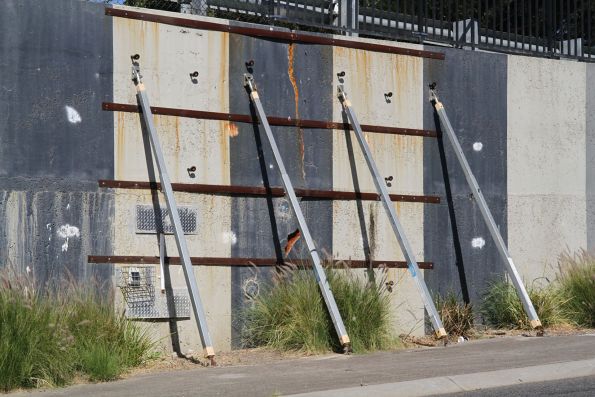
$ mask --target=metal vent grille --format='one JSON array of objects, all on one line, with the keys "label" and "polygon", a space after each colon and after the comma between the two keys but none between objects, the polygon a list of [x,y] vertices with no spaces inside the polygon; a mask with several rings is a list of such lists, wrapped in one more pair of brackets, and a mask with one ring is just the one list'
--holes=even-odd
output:
[{"label": "metal vent grille", "polygon": [[187,290],[183,289],[176,289],[163,293],[159,292],[155,293],[155,278],[154,273],[156,269],[152,266],[146,266],[140,267],[128,266],[124,267],[116,268],[116,282],[122,293],[125,303],[125,314],[127,318],[144,319],[185,318],[190,317],[190,300]]},{"label": "metal vent grille", "polygon": [[[156,208],[151,205],[136,205],[136,233],[141,234],[151,234],[158,233],[173,234],[174,228],[169,216],[169,210],[166,208]],[[196,208],[184,207],[179,207],[178,210],[184,234],[195,234],[197,229],[197,221],[198,217]]]}]

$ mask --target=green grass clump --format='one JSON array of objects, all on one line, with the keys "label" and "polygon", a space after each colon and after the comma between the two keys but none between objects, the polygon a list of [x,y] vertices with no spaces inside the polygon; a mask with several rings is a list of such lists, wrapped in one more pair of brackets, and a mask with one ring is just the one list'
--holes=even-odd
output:
[{"label": "green grass clump", "polygon": [[36,296],[28,296],[22,291],[17,291],[8,283],[0,283],[0,305],[0,390],[6,391],[19,387],[57,386],[66,384],[73,376],[73,368],[70,352],[72,340],[68,338],[68,332],[65,326],[62,313],[58,310],[54,310],[50,304],[40,301]]},{"label": "green grass clump", "polygon": [[91,294],[79,294],[75,299],[70,298],[69,308],[68,325],[74,337],[75,343],[74,347],[77,351],[77,356],[81,359],[76,363],[83,372],[88,372],[83,358],[88,356],[87,351],[97,355],[96,346],[105,346],[122,369],[138,366],[146,359],[147,355],[152,349],[154,344],[146,332],[133,322],[128,321],[123,315],[114,312],[113,305]]},{"label": "green grass clump", "polygon": [[94,344],[88,344],[80,353],[80,365],[82,370],[89,375],[89,379],[93,381],[107,381],[116,379],[122,370],[122,366],[120,362],[120,357],[118,352],[114,351],[110,345],[104,341]]},{"label": "green grass clump", "polygon": [[0,273],[0,390],[6,391],[21,387],[60,386],[69,383],[78,372],[92,380],[102,381],[117,378],[125,369],[140,365],[148,356],[154,345],[148,335],[136,325],[115,312],[111,299],[101,299],[94,290],[71,283],[51,292],[36,292],[32,280],[5,269]]},{"label": "green grass clump", "polygon": [[576,325],[588,327],[595,327],[595,258],[583,251],[575,255],[566,254],[562,255],[559,262],[560,268],[560,275],[558,280],[560,289],[565,298],[565,307],[569,314],[569,317]]},{"label": "green grass clump", "polygon": [[[496,281],[491,284],[484,295],[481,308],[481,312],[488,324],[497,328],[526,329],[531,329],[529,319],[513,285],[506,281]],[[565,309],[566,298],[559,288],[555,284],[551,284],[542,288],[532,287],[528,289],[528,293],[543,326],[546,327],[568,323],[568,315]]]},{"label": "green grass clump", "polygon": [[464,303],[459,301],[454,293],[450,292],[443,297],[439,295],[434,298],[436,308],[446,331],[449,335],[460,336],[468,336],[473,332],[474,318],[473,308],[471,304]]},{"label": "green grass clump", "polygon": [[[279,281],[272,287],[260,295],[246,314],[246,343],[252,346],[265,346],[279,350],[296,350],[312,353],[317,353],[340,349],[338,338],[317,284],[310,269],[296,269],[286,278]],[[388,295],[382,288],[354,276],[347,271],[328,271],[328,280],[346,327],[354,351],[358,352],[389,348],[395,345],[395,340],[390,333],[390,304]]]}]

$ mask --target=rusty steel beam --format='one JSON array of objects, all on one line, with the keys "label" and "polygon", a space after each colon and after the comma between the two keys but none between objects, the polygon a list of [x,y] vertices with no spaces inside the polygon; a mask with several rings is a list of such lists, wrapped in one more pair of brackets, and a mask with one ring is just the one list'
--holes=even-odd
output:
[{"label": "rusty steel beam", "polygon": [[[193,265],[214,266],[254,266],[259,267],[274,266],[286,264],[290,264],[307,267],[311,266],[310,260],[306,259],[285,260],[281,262],[275,258],[248,258],[244,257],[240,258],[212,257],[190,257],[191,261]],[[96,256],[90,255],[87,259],[87,263],[102,264],[159,264],[160,260],[159,256]],[[336,268],[369,268],[370,266],[374,268],[384,267],[389,268],[401,268],[406,269],[408,264],[404,261],[389,261],[341,260],[334,260],[331,267]],[[165,264],[176,265],[181,264],[179,257],[165,257]],[[433,262],[418,262],[420,268],[430,270],[434,268]]]},{"label": "rusty steel beam", "polygon": [[[210,120],[216,120],[243,123],[258,123],[258,120],[249,115],[213,112],[185,109],[159,107],[151,106],[152,114],[159,115],[174,116]],[[335,130],[353,130],[352,126],[348,123],[317,120],[297,119],[289,117],[272,117],[267,117],[270,125],[277,126],[291,126],[303,128]],[[425,137],[437,137],[437,131],[370,125],[361,124],[362,129],[367,132]],[[102,109],[106,111],[115,111],[137,113],[142,111],[137,105],[107,102],[102,102]]]},{"label": "rusty steel beam", "polygon": [[[172,187],[174,191],[192,193],[215,194],[222,194],[236,196],[250,196],[283,197],[285,193],[284,189],[277,187],[272,187],[268,188],[252,186],[196,184],[178,183],[172,183]],[[295,192],[298,197],[315,199],[379,201],[380,199],[377,193],[368,193],[341,191],[302,189],[297,188]],[[101,188],[144,189],[161,190],[161,186],[159,182],[137,181],[109,180],[99,180],[98,183]],[[391,201],[436,204],[440,203],[440,197],[436,196],[412,195],[390,194]]]},{"label": "rusty steel beam", "polygon": [[361,42],[342,39],[326,36],[321,36],[304,33],[272,30],[261,28],[235,26],[184,18],[153,14],[136,11],[106,7],[105,14],[109,16],[140,20],[196,29],[231,33],[254,37],[273,39],[293,43],[327,45],[339,47],[365,50],[375,52],[412,56],[440,60],[445,60],[445,53],[411,49],[379,44]]}]

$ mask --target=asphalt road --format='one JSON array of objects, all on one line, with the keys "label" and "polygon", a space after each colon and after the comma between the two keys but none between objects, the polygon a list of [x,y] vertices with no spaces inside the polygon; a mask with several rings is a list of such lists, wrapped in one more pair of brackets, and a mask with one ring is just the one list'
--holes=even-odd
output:
[{"label": "asphalt road", "polygon": [[[476,389],[480,387],[464,387],[469,384],[482,386],[486,384],[495,387],[513,384],[522,368],[531,368],[524,378],[537,382],[553,379],[595,375],[595,335],[540,337],[516,337],[475,341],[444,347],[346,356],[337,354],[289,360],[267,365],[261,364],[227,367],[207,368],[146,374],[115,382],[90,385],[78,385],[63,389],[17,393],[10,396],[72,396],[91,395],[95,397],[128,396],[152,397],[175,396],[228,396],[233,397],[285,395],[304,393],[326,396],[345,396],[348,388],[352,389],[353,395],[387,395],[394,396],[396,391],[409,384],[420,395],[428,395],[433,392],[451,392]],[[564,372],[564,376],[542,377],[538,366],[547,368],[553,376]],[[586,369],[591,372],[577,374]],[[432,379],[443,383],[432,383]]]},{"label": "asphalt road", "polygon": [[520,385],[487,389],[478,391],[446,394],[440,395],[444,397],[499,397],[503,396],[520,397],[560,397],[564,396],[573,397],[591,397],[595,396],[595,375],[588,377],[574,378],[555,381],[531,383]]}]

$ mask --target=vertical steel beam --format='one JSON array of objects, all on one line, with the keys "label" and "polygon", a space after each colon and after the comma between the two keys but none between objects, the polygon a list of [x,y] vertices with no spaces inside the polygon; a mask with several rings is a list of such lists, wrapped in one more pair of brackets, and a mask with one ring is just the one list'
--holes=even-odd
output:
[{"label": "vertical steel beam", "polygon": [[315,276],[341,344],[345,352],[351,351],[350,341],[330,287],[317,250],[308,228],[297,198],[292,184],[285,167],[280,153],[260,100],[253,78],[252,74],[244,74],[244,84],[249,94],[267,138],[272,151],[276,165],[280,172],[284,189],[289,201],[294,215],[297,219],[300,231],[303,237],[313,264],[312,266]]},{"label": "vertical steel beam", "polygon": [[494,220],[490,210],[465,156],[444,108],[443,104],[439,101],[435,89],[435,84],[430,85],[430,100],[433,104],[438,115],[441,123],[452,146],[463,171],[467,182],[472,192],[473,197],[477,204],[504,263],[507,269],[513,284],[528,316],[532,327],[537,328],[542,326],[540,321],[519,274],[510,255],[505,243]]},{"label": "vertical steel beam", "polygon": [[214,350],[207,324],[205,315],[191,261],[176,202],[169,177],[163,154],[154,123],[148,96],[144,85],[141,79],[140,68],[138,62],[139,56],[133,54],[132,79],[135,84],[137,92],[137,98],[142,110],[142,114],[148,133],[151,146],[157,165],[161,184],[165,197],[170,219],[174,228],[174,234],[177,247],[179,254],[182,259],[184,274],[189,293],[194,315],[204,348],[205,356],[209,358],[214,365]]},{"label": "vertical steel beam", "polygon": [[412,249],[407,239],[403,228],[398,219],[397,215],[386,188],[385,183],[379,172],[368,145],[364,137],[361,127],[350,102],[347,98],[342,85],[338,86],[338,97],[341,102],[351,124],[373,178],[374,183],[390,221],[393,230],[403,253],[409,269],[419,291],[427,311],[436,334],[439,337],[445,337],[446,333],[427,287],[423,279],[417,262]]}]

